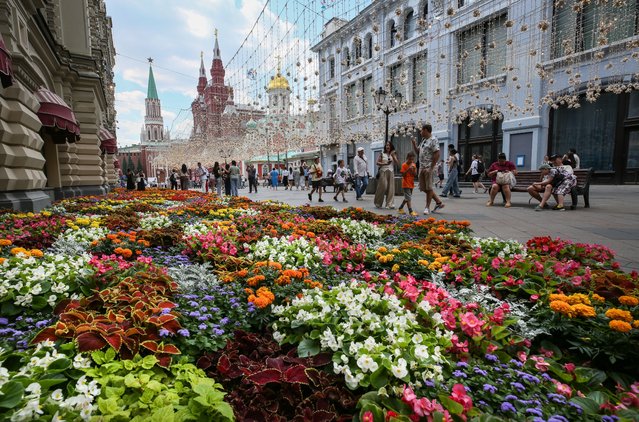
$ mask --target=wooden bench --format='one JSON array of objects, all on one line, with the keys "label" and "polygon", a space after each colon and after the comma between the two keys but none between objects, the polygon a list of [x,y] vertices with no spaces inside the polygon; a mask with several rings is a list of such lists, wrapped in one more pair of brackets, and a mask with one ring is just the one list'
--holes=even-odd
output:
[{"label": "wooden bench", "polygon": [[[584,207],[589,209],[589,191],[591,179],[594,172],[592,168],[580,169],[574,170],[574,173],[577,178],[577,183],[571,191],[571,198],[572,200],[571,209],[576,209],[579,195],[584,196]],[[541,181],[541,173],[538,169],[537,171],[522,171],[517,173],[516,177],[517,183],[511,190],[513,192],[527,192],[527,188],[535,182]]]}]

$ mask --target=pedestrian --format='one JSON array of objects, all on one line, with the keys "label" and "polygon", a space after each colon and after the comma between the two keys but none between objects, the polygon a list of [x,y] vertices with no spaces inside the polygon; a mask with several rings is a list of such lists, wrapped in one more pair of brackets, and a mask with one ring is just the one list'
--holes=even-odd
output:
[{"label": "pedestrian", "polygon": [[437,183],[438,181],[439,186],[438,186],[440,189],[443,188],[444,172],[444,160],[440,160],[437,164],[437,181],[434,186],[437,187]]},{"label": "pedestrian", "polygon": [[282,172],[282,183],[285,187],[285,191],[289,189],[289,171],[285,166],[284,169]]},{"label": "pedestrian", "polygon": [[302,190],[306,190],[309,189],[310,180],[309,169],[309,168],[304,160],[302,165],[301,174],[302,181],[303,183]]},{"label": "pedestrian", "polygon": [[312,197],[313,193],[317,191],[319,196],[318,202],[324,202],[322,198],[322,183],[323,169],[321,165],[319,156],[315,156],[314,161],[309,170],[309,177],[311,177],[311,181],[312,189],[308,195],[309,201],[312,201]]},{"label": "pedestrian", "polygon": [[338,201],[338,197],[341,192],[343,202],[348,202],[345,197],[346,186],[347,170],[345,167],[344,160],[340,159],[338,162],[338,166],[335,171],[334,178],[336,189],[336,193],[334,197],[334,201]]},{"label": "pedestrian", "polygon": [[406,214],[403,209],[404,205],[407,205],[408,211],[411,216],[417,216],[417,213],[414,212],[412,208],[412,194],[414,187],[414,179],[417,174],[417,170],[415,162],[415,153],[410,151],[407,155],[406,160],[402,165],[400,172],[402,175],[402,188],[404,196],[404,199],[398,209],[399,214]]},{"label": "pedestrian", "polygon": [[182,190],[188,190],[189,184],[189,175],[187,166],[183,163],[181,167],[180,178],[181,191]]},{"label": "pedestrian", "polygon": [[127,173],[126,180],[126,186],[127,190],[133,190],[136,188],[135,177],[134,173],[130,168]]},{"label": "pedestrian", "polygon": [[446,184],[440,197],[447,197],[449,193],[452,193],[454,197],[460,197],[461,193],[458,181],[459,177],[460,161],[460,157],[453,145],[449,143],[448,148],[449,155],[447,164],[448,168],[448,179]]},{"label": "pedestrian", "polygon": [[368,185],[369,175],[368,168],[368,164],[365,156],[363,147],[359,147],[357,150],[357,154],[354,160],[354,170],[355,184],[356,200],[363,200],[362,196],[366,191]]},{"label": "pedestrian", "polygon": [[231,194],[231,189],[230,168],[230,164],[226,163],[225,162],[223,175],[224,177],[224,184],[225,196],[230,196]]},{"label": "pedestrian", "polygon": [[289,186],[289,190],[293,190],[292,189],[294,186],[294,171],[292,167],[289,167],[289,178],[288,182]]},{"label": "pedestrian", "polygon": [[294,169],[292,174],[293,176],[292,186],[295,186],[297,191],[300,187],[301,175],[300,169],[297,165]]},{"label": "pedestrian", "polygon": [[468,175],[470,174],[474,189],[474,193],[478,194],[480,188],[484,190],[483,194],[487,192],[487,188],[483,184],[480,179],[484,172],[485,171],[483,163],[479,155],[475,154],[472,156],[473,160],[469,169],[465,174]]},{"label": "pedestrian", "polygon": [[219,198],[220,197],[222,196],[222,189],[224,181],[223,180],[223,171],[221,167],[220,166],[219,162],[215,161],[212,172],[213,177],[215,182],[216,192]]},{"label": "pedestrian", "polygon": [[250,164],[247,169],[248,180],[249,184],[249,193],[253,192],[257,193],[257,171],[253,164]]},{"label": "pedestrian", "polygon": [[270,173],[271,185],[272,189],[277,190],[278,184],[279,173],[277,169],[274,166]]},{"label": "pedestrian", "polygon": [[395,209],[394,202],[395,187],[394,176],[394,166],[399,163],[395,151],[394,145],[389,141],[384,146],[383,150],[377,158],[378,172],[377,185],[374,200],[375,208],[382,208],[385,199],[387,209]]},{"label": "pedestrian", "polygon": [[170,181],[171,186],[171,190],[177,190],[178,188],[178,177],[177,169],[172,169],[172,171],[169,179]]},{"label": "pedestrian", "polygon": [[140,191],[144,191],[146,186],[146,178],[144,172],[141,170],[140,170],[137,177],[137,190]]},{"label": "pedestrian", "polygon": [[231,186],[231,193],[230,191],[231,196],[239,196],[238,188],[239,186],[241,174],[240,176],[240,170],[235,160],[232,160],[231,165],[229,169],[229,174]]},{"label": "pedestrian", "polygon": [[201,162],[198,162],[197,165],[196,174],[199,178],[203,192],[208,194],[208,180],[209,174],[208,170],[204,167],[202,166]]},{"label": "pedestrian", "polygon": [[505,200],[505,208],[511,208],[511,189],[512,179],[517,173],[516,166],[512,162],[507,160],[505,153],[501,152],[498,156],[498,161],[492,163],[488,170],[487,174],[492,180],[492,184],[490,192],[490,198],[486,205],[491,207],[498,192],[503,192]]},{"label": "pedestrian", "polygon": [[581,168],[580,164],[581,164],[580,156],[577,153],[576,149],[574,148],[570,148],[569,151],[572,154],[575,166],[574,165],[574,169],[579,169]]},{"label": "pedestrian", "polygon": [[422,139],[419,146],[415,138],[411,139],[414,151],[418,155],[419,163],[419,171],[418,175],[419,187],[421,191],[426,193],[426,205],[423,213],[426,215],[430,214],[430,204],[434,198],[436,204],[432,212],[434,212],[445,207],[445,205],[434,191],[434,173],[436,164],[440,159],[440,151],[438,139],[432,135],[432,127],[429,123],[422,126],[421,135]]}]

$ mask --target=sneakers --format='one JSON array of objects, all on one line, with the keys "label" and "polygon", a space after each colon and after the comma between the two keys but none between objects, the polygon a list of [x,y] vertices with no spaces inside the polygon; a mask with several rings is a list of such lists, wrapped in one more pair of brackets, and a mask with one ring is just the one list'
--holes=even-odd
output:
[{"label": "sneakers", "polygon": [[339,201],[337,196],[333,196],[335,197],[333,198],[335,201]]},{"label": "sneakers", "polygon": [[561,211],[565,211],[565,207],[562,205],[555,205],[557,206],[553,207],[553,210]]},{"label": "sneakers", "polygon": [[430,210],[427,208],[425,208],[423,212],[424,215],[428,215],[430,214]]},{"label": "sneakers", "polygon": [[448,195],[446,194],[442,194],[438,196],[446,198]]},{"label": "sneakers", "polygon": [[395,209],[395,206],[388,206],[387,208],[391,210]]},{"label": "sneakers", "polygon": [[406,214],[406,213],[403,209],[399,209],[398,212],[398,214]]},{"label": "sneakers", "polygon": [[413,211],[409,213],[411,214],[409,215],[413,216],[417,216],[418,214],[415,212]]},{"label": "sneakers", "polygon": [[319,202],[324,202],[324,200],[320,198],[318,201]]},{"label": "sneakers", "polygon": [[536,205],[538,206],[535,206],[534,210],[539,212],[542,211],[543,211],[544,207],[539,206],[541,205]]},{"label": "sneakers", "polygon": [[308,197],[309,201],[312,201],[312,194],[310,193],[309,192]]},{"label": "sneakers", "polygon": [[433,212],[437,212],[436,211],[444,208],[445,206],[446,205],[442,202],[438,203],[440,204],[436,204],[433,210]]},{"label": "sneakers", "polygon": [[344,203],[349,202],[345,199],[343,199],[343,202],[346,202]]}]

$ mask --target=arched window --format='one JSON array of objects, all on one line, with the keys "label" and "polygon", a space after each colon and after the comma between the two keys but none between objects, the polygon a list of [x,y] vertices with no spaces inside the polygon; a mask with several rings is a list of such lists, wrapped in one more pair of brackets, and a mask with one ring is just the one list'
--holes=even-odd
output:
[{"label": "arched window", "polygon": [[395,22],[391,20],[389,23],[389,32],[388,30],[389,38],[389,47],[391,48],[395,46],[396,45],[396,41],[397,29]]},{"label": "arched window", "polygon": [[343,66],[345,66],[345,68],[349,68],[350,66],[350,53],[348,48],[344,48],[343,52],[342,61]]},{"label": "arched window", "polygon": [[365,58],[367,59],[371,59],[373,55],[373,50],[372,33],[371,35],[370,33],[366,35],[365,40]]},{"label": "arched window", "polygon": [[404,23],[404,40],[408,40],[408,39],[412,38],[415,32],[416,22],[416,17],[412,9],[406,15]]},{"label": "arched window", "polygon": [[422,9],[422,17],[425,19],[427,19],[429,10],[428,7],[428,0],[425,0]]},{"label": "arched window", "polygon": [[356,37],[353,43],[354,53],[354,59],[357,60],[361,58],[362,56],[362,42],[360,38]]}]

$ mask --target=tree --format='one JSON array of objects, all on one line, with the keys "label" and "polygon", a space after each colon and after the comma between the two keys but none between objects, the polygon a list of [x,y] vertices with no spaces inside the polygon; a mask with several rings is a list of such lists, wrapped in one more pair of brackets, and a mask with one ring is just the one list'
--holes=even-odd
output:
[{"label": "tree", "polygon": [[134,165],[131,155],[129,155],[128,158],[127,167],[127,171],[130,171],[128,170],[134,171],[135,168]]},{"label": "tree", "polygon": [[142,164],[142,162],[140,157],[138,157],[137,170],[137,172],[143,171],[144,170]]}]

